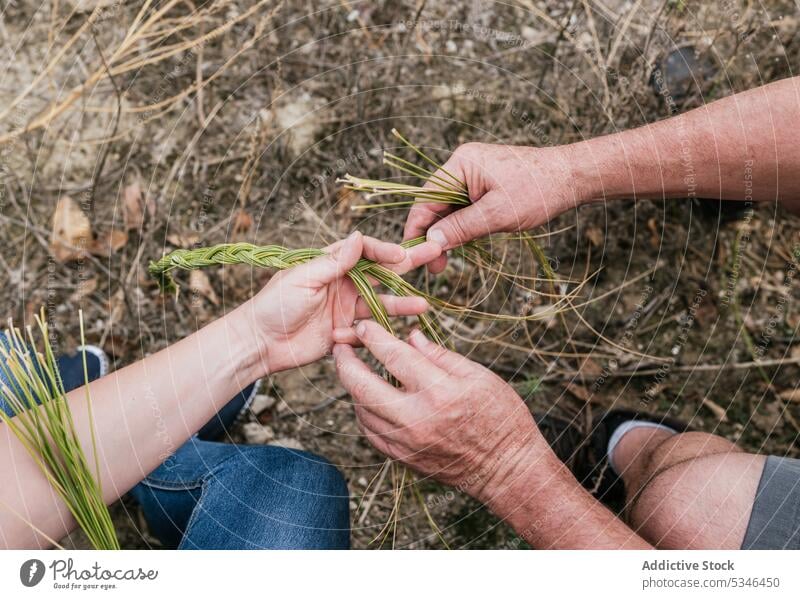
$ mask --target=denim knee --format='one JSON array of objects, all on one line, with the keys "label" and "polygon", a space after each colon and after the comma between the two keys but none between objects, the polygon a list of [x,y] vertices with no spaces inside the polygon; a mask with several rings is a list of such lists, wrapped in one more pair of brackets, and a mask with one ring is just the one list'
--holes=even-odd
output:
[{"label": "denim knee", "polygon": [[245,451],[240,452],[223,467],[231,471],[232,475],[250,481],[250,491],[256,494],[267,492],[284,500],[293,513],[292,521],[302,523],[306,526],[318,526],[349,529],[349,491],[344,476],[330,461],[317,455],[304,451],[273,446],[248,446]]},{"label": "denim knee", "polygon": [[327,460],[307,452],[272,446],[239,446],[237,451],[210,471],[203,485],[203,491],[188,525],[181,548],[222,548],[341,549],[349,548],[349,496],[346,483],[340,472]]}]

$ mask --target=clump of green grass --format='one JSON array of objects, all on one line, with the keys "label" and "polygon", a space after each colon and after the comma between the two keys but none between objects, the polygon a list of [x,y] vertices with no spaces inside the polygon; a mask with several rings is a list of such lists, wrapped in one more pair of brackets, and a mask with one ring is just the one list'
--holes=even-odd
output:
[{"label": "clump of green grass", "polygon": [[[3,396],[14,415],[10,416],[0,409],[0,417],[29,453],[52,487],[67,506],[95,549],[119,549],[118,539],[107,507],[103,498],[95,438],[85,350],[83,356],[87,408],[91,437],[93,464],[89,461],[75,427],[72,413],[49,339],[44,310],[35,319],[39,331],[41,351],[36,351],[37,344],[31,326],[24,334],[11,323],[5,333],[8,346],[0,344],[0,365],[7,381],[0,386]],[[79,314],[81,339],[84,343],[83,318]]]}]

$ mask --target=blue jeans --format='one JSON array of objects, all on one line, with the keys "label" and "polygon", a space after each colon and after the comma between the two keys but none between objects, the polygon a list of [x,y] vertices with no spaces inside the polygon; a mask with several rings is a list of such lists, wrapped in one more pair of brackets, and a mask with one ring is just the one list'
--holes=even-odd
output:
[{"label": "blue jeans", "polygon": [[[206,441],[193,437],[131,491],[143,510],[151,531],[166,547],[186,549],[349,549],[349,497],[346,483],[337,469],[325,460],[306,452],[271,446],[245,446]],[[203,428],[232,422],[239,409],[227,409],[237,402],[241,406],[241,399],[237,398],[220,411],[220,417]],[[62,373],[67,392],[79,386],[83,382],[82,369],[80,378],[67,371]],[[12,416],[11,408],[0,398],[0,408]],[[70,368],[68,360],[58,365],[62,369]],[[6,344],[5,337],[0,332],[0,343]],[[0,381],[7,382],[0,368]]]},{"label": "blue jeans", "polygon": [[150,528],[166,546],[186,549],[347,549],[349,545],[349,503],[347,486],[339,471],[329,463],[309,453],[274,446],[243,446],[204,441],[194,437],[131,491],[146,514]]}]

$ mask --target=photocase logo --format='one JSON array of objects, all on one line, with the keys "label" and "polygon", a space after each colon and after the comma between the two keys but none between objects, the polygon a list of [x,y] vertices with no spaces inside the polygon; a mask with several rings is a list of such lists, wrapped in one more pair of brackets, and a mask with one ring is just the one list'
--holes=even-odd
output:
[{"label": "photocase logo", "polygon": [[33,587],[40,583],[44,576],[45,572],[45,566],[43,562],[37,559],[29,559],[23,563],[20,569],[20,579],[23,585],[27,587]]}]

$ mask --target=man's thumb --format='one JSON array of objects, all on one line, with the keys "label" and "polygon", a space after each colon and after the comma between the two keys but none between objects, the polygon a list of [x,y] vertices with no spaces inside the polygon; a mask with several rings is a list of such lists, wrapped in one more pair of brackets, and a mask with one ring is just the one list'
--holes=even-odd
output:
[{"label": "man's thumb", "polygon": [[476,203],[451,213],[431,227],[427,233],[427,240],[435,242],[446,250],[462,245],[474,239],[488,235],[493,232],[491,223],[487,218],[484,208],[481,207],[481,203]]}]

